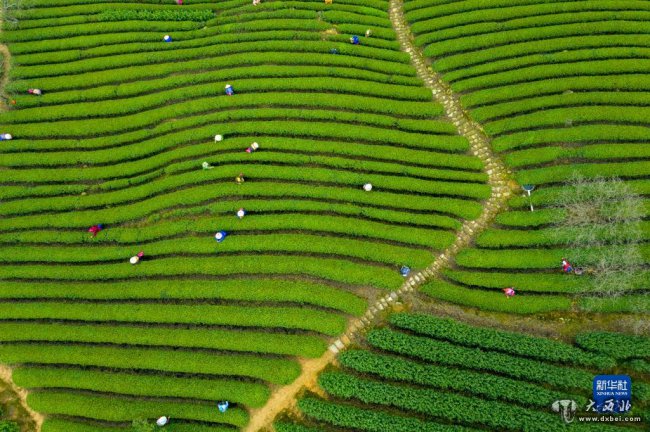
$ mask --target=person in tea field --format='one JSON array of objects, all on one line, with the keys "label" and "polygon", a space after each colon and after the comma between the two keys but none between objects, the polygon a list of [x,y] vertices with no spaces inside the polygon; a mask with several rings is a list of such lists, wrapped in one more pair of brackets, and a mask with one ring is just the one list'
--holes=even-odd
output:
[{"label": "person in tea field", "polygon": [[103,228],[104,228],[102,224],[98,224],[90,227],[88,230],[92,235],[92,237],[96,237],[99,232],[103,230]]},{"label": "person in tea field", "polygon": [[223,242],[227,235],[227,232],[225,231],[220,231],[215,234],[215,240],[219,243]]},{"label": "person in tea field", "polygon": [[239,219],[243,219],[245,217],[246,213],[245,209],[244,208],[240,208],[237,212],[236,214]]},{"label": "person in tea field", "polygon": [[8,133],[3,133],[5,134],[0,134],[0,141],[8,140],[12,140],[13,138],[13,136],[12,135]]},{"label": "person in tea field", "polygon": [[235,178],[235,182],[240,185],[244,183],[245,181],[243,173],[241,173]]},{"label": "person in tea field", "polygon": [[252,153],[259,149],[259,145],[257,142],[253,142],[246,150],[247,153]]},{"label": "person in tea field", "polygon": [[355,35],[356,36],[352,36],[350,39],[351,44],[358,45],[360,42],[359,37]]},{"label": "person in tea field", "polygon": [[573,271],[573,267],[569,261],[565,258],[562,258],[562,269],[564,273],[570,273]]},{"label": "person in tea field", "polygon": [[28,88],[28,93],[30,94],[39,96],[42,95],[42,91],[40,89],[34,88],[35,89],[30,88],[29,90]]},{"label": "person in tea field", "polygon": [[503,291],[506,296],[506,297],[511,298],[509,297],[514,297],[516,293],[514,289],[515,288],[509,287],[508,288],[504,288]]},{"label": "person in tea field", "polygon": [[261,2],[261,0],[253,0],[252,2],[253,6],[256,6],[260,4]]},{"label": "person in tea field", "polygon": [[225,94],[229,96],[230,96],[234,95],[234,91],[231,85],[229,84],[228,83],[225,87]]},{"label": "person in tea field", "polygon": [[214,167],[211,165],[206,161],[205,160],[202,164],[202,169],[205,170],[213,169]]},{"label": "person in tea field", "polygon": [[365,33],[365,37],[367,37],[367,38],[371,36],[372,35],[372,31],[369,29],[367,29]]},{"label": "person in tea field", "polygon": [[144,254],[141,250],[139,253],[132,257],[129,260],[132,265],[138,264],[141,259],[143,258]]}]

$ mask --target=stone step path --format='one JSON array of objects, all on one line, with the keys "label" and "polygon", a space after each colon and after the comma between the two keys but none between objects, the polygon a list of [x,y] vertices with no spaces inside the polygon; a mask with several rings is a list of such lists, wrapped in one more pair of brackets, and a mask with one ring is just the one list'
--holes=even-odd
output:
[{"label": "stone step path", "polygon": [[460,250],[470,245],[477,235],[489,226],[499,212],[505,208],[508,199],[518,187],[512,178],[512,174],[492,151],[489,139],[479,124],[471,119],[451,90],[441,77],[430,69],[420,49],[413,44],[413,36],[403,14],[403,4],[401,0],[391,0],[389,13],[392,24],[397,34],[401,49],[409,54],[418,75],[432,92],[434,98],[443,105],[446,114],[456,127],[460,134],[469,140],[471,152],[483,161],[492,191],[478,219],[464,223],[453,244],[440,254],[429,267],[408,277],[399,289],[387,294],[374,303],[361,318],[353,321],[342,336],[332,343],[322,357],[313,361],[316,366],[304,369],[300,377],[292,384],[279,390],[272,395],[271,403],[251,415],[251,422],[245,432],[255,432],[271,428],[275,416],[284,410],[295,408],[295,398],[303,388],[308,387],[305,383],[315,384],[319,373],[335,360],[338,353],[348,347],[360,333],[379,320],[383,311],[399,300],[401,296],[416,291],[421,285],[438,276],[443,268],[447,267]]},{"label": "stone step path", "polygon": [[447,267],[460,250],[470,245],[479,233],[488,227],[499,212],[505,208],[507,201],[518,187],[514,181],[512,174],[492,151],[490,140],[480,125],[472,120],[446,82],[429,67],[423,53],[414,43],[414,38],[404,16],[402,0],[391,0],[389,4],[389,16],[398,37],[401,49],[409,54],[418,75],[432,92],[434,99],[443,105],[446,115],[453,123],[461,135],[467,138],[470,144],[470,151],[482,161],[488,175],[488,182],[492,190],[490,197],[484,204],[483,213],[475,220],[465,222],[452,245],[439,255],[431,265],[407,278],[400,288],[386,295],[369,308],[363,317],[352,324],[344,335],[328,348],[335,354],[346,348],[358,332],[376,321],[379,313],[396,301],[404,294],[414,292],[427,281],[438,276],[441,270]]}]

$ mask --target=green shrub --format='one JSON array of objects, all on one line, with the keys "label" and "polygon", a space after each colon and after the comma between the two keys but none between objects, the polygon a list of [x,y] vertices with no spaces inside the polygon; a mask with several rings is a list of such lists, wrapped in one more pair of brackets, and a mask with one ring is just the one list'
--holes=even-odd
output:
[{"label": "green shrub", "polygon": [[[556,311],[569,311],[572,305],[570,299],[558,296],[547,295],[535,296],[527,296],[520,293],[513,299],[506,299],[502,292],[493,292],[477,289],[470,289],[440,281],[431,281],[421,288],[422,292],[434,298],[453,303],[485,310],[519,314],[532,314]],[[512,284],[499,286],[499,288],[506,286],[519,286]],[[481,278],[487,279],[485,272]],[[516,277],[517,273],[511,276]]]},{"label": "green shrub", "polygon": [[346,325],[345,318],[330,312],[316,309],[283,307],[279,306],[254,307],[222,305],[202,305],[116,304],[96,304],[90,309],[85,303],[45,303],[31,302],[18,307],[6,308],[7,304],[0,304],[0,313],[8,319],[41,321],[48,320],[102,321],[124,323],[154,323],[215,325],[243,327],[261,327],[295,329],[303,329],[334,336],[344,332]]},{"label": "green shrub", "polygon": [[575,364],[579,366],[590,366],[602,369],[612,369],[616,363],[610,358],[585,352],[568,344],[543,338],[530,336],[522,334],[472,326],[450,319],[445,319],[423,314],[410,314],[403,313],[390,315],[390,324],[395,327],[438,339],[469,347],[475,347],[483,350],[503,352],[550,362]]},{"label": "green shrub", "polygon": [[315,336],[233,330],[218,329],[210,330],[202,328],[184,329],[175,329],[152,327],[145,327],[135,330],[132,326],[100,325],[49,324],[32,323],[26,324],[2,323],[0,338],[3,342],[38,341],[61,342],[126,344],[147,346],[201,348],[237,351],[318,357],[326,348],[325,340]]},{"label": "green shrub", "polygon": [[45,299],[72,300],[86,299],[105,300],[152,299],[205,300],[264,302],[287,302],[325,307],[358,316],[366,311],[367,301],[347,291],[325,285],[311,282],[257,278],[249,279],[239,278],[228,280],[222,280],[217,284],[194,280],[158,280],[154,285],[147,281],[130,280],[123,282],[97,282],[92,284],[55,282],[56,283],[36,283],[28,284],[6,281],[0,282],[0,297],[7,299]]},{"label": "green shrub", "polygon": [[147,397],[170,397],[213,401],[224,400],[253,407],[260,407],[264,405],[270,395],[269,387],[259,383],[216,378],[181,377],[152,374],[133,374],[124,372],[87,370],[67,367],[63,368],[29,367],[14,368],[13,377],[18,386],[25,388],[61,388],[87,390],[95,392],[118,394]]},{"label": "green shrub", "polygon": [[[415,431],[428,432],[470,432],[475,430],[455,425],[441,424],[412,417],[406,417],[381,410],[362,408],[353,405],[330,402],[309,397],[298,400],[298,408],[308,416],[330,424],[355,430],[378,432],[389,430],[393,432],[411,432]],[[278,432],[313,432],[312,429],[284,429],[280,428]]]},{"label": "green shrub", "polygon": [[593,377],[591,373],[582,370],[556,366],[536,361],[494,352],[487,352],[480,350],[458,346],[447,342],[443,342],[424,337],[413,336],[386,329],[370,331],[367,340],[373,347],[432,363],[448,366],[458,366],[485,372],[491,372],[517,379],[524,379],[530,382],[549,384],[564,390],[589,388]]},{"label": "green shrub", "polygon": [[28,404],[35,410],[53,415],[76,416],[116,422],[123,422],[130,421],[134,418],[158,418],[161,412],[172,418],[193,420],[242,427],[248,422],[248,412],[240,407],[231,407],[224,414],[218,411],[215,403],[210,405],[169,400],[150,400],[138,398],[130,398],[113,395],[98,395],[78,394],[51,390],[46,391],[30,393],[28,397]]},{"label": "green shrub", "polygon": [[[519,404],[546,409],[550,402],[566,396],[566,393],[549,390],[537,385],[488,374],[433,365],[424,365],[402,358],[373,353],[368,351],[354,350],[343,352],[339,357],[339,362],[345,367],[365,375],[370,374],[376,378],[382,378],[387,380],[418,384],[446,391],[451,391],[474,395],[491,400],[510,401]],[[581,405],[587,401],[584,397],[572,395]]]},{"label": "green shrub", "polygon": [[[329,393],[339,398],[360,400],[365,403],[395,407],[442,419],[453,424],[480,424],[500,430],[555,431],[565,431],[565,426],[557,422],[551,413],[531,410],[499,402],[491,401],[449,393],[442,393],[425,389],[401,386],[383,382],[372,381],[345,374],[329,372],[322,374],[319,378],[319,384]],[[513,415],[503,416],[496,413],[508,409]]]},{"label": "green shrub", "polygon": [[106,9],[100,14],[99,21],[126,21],[133,20],[156,21],[194,21],[203,22],[214,18],[214,12],[204,9],[180,9],[172,10],[168,9],[156,10],[150,10],[146,9],[138,10],[131,9],[127,10],[123,9]]},{"label": "green shrub", "polygon": [[248,377],[267,382],[284,385],[289,384],[299,376],[301,370],[297,361],[282,357],[262,356],[255,354],[220,354],[198,350],[175,350],[160,348],[129,347],[105,345],[43,344],[28,343],[4,343],[0,345],[0,357],[4,363],[15,364],[68,365],[97,367],[115,370],[159,371],[188,374],[203,374],[239,377]]},{"label": "green shrub", "polygon": [[576,336],[576,343],[585,349],[595,352],[606,354],[617,359],[631,359],[636,358],[650,360],[650,338],[646,336],[607,332],[585,332]]}]

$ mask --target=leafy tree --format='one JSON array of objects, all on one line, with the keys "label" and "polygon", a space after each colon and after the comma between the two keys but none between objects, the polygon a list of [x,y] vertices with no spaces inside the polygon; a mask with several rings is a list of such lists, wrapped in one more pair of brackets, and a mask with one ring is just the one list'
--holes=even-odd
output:
[{"label": "leafy tree", "polygon": [[639,245],[642,240],[641,220],[643,216],[643,200],[626,183],[617,178],[598,177],[589,179],[575,173],[567,182],[561,193],[557,196],[553,205],[562,211],[565,217],[557,221],[557,229],[553,231],[556,242],[574,249],[572,256],[567,258],[573,263],[586,268],[591,277],[590,296],[614,298],[629,292],[638,285],[642,277],[643,259]]}]

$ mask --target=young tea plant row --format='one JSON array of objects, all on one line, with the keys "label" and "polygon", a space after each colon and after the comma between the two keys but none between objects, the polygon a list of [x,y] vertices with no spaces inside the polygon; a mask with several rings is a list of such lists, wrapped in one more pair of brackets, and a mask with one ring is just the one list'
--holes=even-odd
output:
[{"label": "young tea plant row", "polygon": [[[451,319],[442,319],[430,315],[401,313],[390,316],[390,327],[371,331],[362,345],[369,344],[366,349],[356,348],[339,354],[339,368],[321,374],[317,383],[327,395],[326,400],[309,393],[297,403],[301,412],[300,421],[286,415],[276,421],[276,429],[285,432],[308,432],[334,427],[338,430],[381,431],[390,425],[396,430],[453,431],[490,430],[517,431],[564,431],[567,425],[550,409],[553,402],[560,399],[574,399],[581,410],[586,407],[592,392],[592,380],[595,375],[619,368],[623,365],[606,354],[597,354],[574,345],[521,334],[471,326]],[[635,401],[635,413],[643,412],[650,400],[647,383],[641,375],[632,372],[639,394]],[[616,431],[620,426],[586,423],[576,423],[571,427],[587,431]],[[507,406],[514,416],[497,415]],[[414,331],[425,336],[414,336],[403,332]],[[612,338],[619,336],[625,339],[630,336],[610,334]],[[635,343],[640,344],[648,338],[640,338]],[[637,430],[632,426],[622,427],[626,430]]]}]

